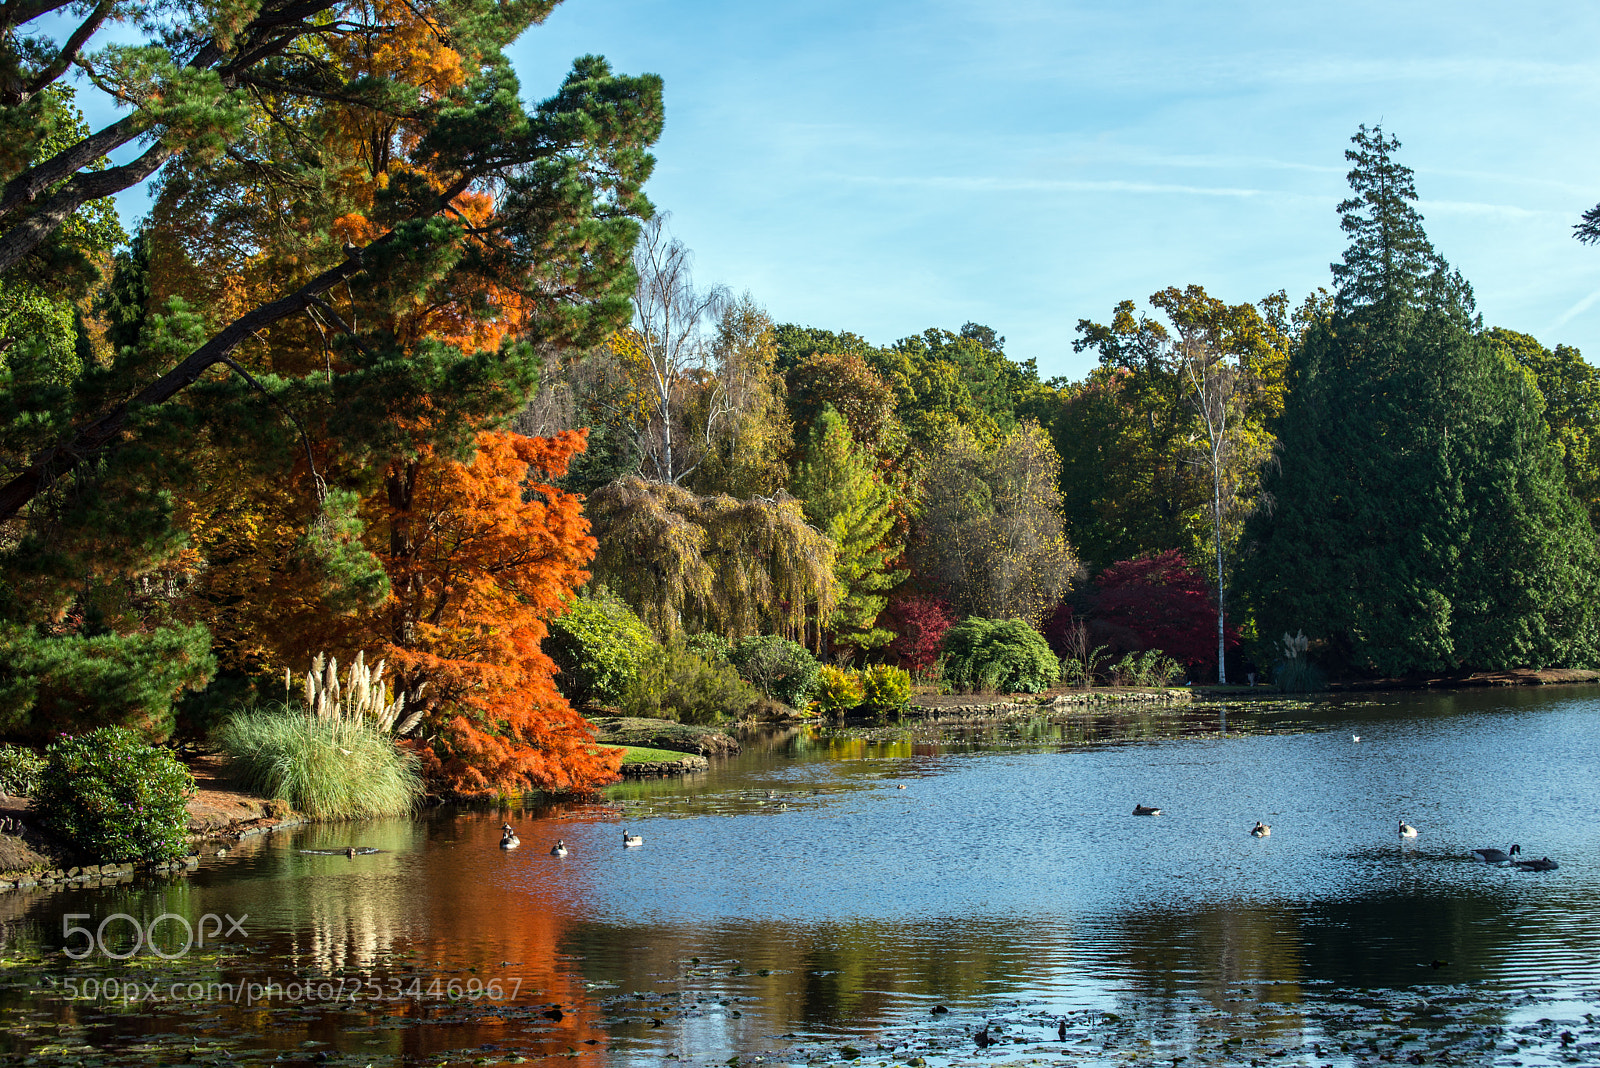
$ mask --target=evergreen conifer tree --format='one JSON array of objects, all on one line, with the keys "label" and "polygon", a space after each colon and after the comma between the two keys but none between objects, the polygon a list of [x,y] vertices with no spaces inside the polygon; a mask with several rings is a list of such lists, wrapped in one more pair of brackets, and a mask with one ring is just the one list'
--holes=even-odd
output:
[{"label": "evergreen conifer tree", "polygon": [[801,498],[807,518],[833,540],[836,546],[834,569],[841,596],[823,627],[841,642],[865,650],[887,644],[894,635],[874,625],[887,602],[887,593],[906,579],[908,572],[890,569],[904,549],[897,528],[896,494],[881,478],[871,457],[856,445],[845,419],[830,405],[825,405],[813,426],[806,458],[798,465],[791,489]]},{"label": "evergreen conifer tree", "polygon": [[1352,243],[1333,270],[1338,290],[1332,321],[1313,325],[1291,362],[1289,387],[1279,431],[1279,463],[1266,482],[1271,504],[1254,519],[1243,577],[1264,637],[1303,629],[1340,666],[1388,674],[1587,662],[1595,656],[1595,623],[1589,606],[1596,586],[1596,552],[1587,518],[1568,492],[1542,416],[1542,401],[1527,376],[1504,359],[1480,328],[1468,284],[1433,250],[1421,225],[1411,171],[1393,159],[1399,141],[1362,126],[1347,154],[1353,196],[1338,206]]}]

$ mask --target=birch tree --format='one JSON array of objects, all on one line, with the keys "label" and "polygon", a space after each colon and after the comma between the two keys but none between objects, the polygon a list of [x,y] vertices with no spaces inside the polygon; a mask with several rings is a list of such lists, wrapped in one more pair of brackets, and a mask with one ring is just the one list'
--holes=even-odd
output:
[{"label": "birch tree", "polygon": [[[685,425],[690,393],[710,376],[711,343],[701,329],[705,320],[719,317],[730,299],[724,288],[696,289],[692,275],[690,250],[668,231],[664,212],[647,222],[633,254],[638,283],[634,299],[634,325],[640,341],[641,383],[650,416],[642,428],[640,445],[642,474],[652,481],[677,484],[694,471],[704,454]],[[733,412],[730,396],[714,389],[702,416],[706,428]]]}]

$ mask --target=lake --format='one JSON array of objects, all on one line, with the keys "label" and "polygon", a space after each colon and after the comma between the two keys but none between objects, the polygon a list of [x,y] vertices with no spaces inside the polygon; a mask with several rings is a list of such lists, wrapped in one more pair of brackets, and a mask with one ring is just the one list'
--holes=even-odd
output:
[{"label": "lake", "polygon": [[[1600,855],[1600,688],[1561,687],[1231,705],[987,723],[782,732],[751,739],[745,752],[692,779],[618,784],[600,804],[476,811],[436,810],[419,819],[318,826],[247,840],[190,876],[109,889],[0,896],[7,966],[0,973],[0,1063],[137,1063],[502,1064],[561,1057],[587,1065],[806,1063],[919,1064],[1537,1064],[1600,1063],[1600,909],[1592,889]],[[1477,862],[1471,849],[1516,844],[1561,866],[1532,873]],[[497,849],[501,821],[516,825],[523,848]],[[356,858],[302,850],[382,849]],[[1157,817],[1131,816],[1135,803],[1161,806]],[[1395,833],[1401,818],[1420,829],[1414,840]],[[1270,838],[1249,836],[1257,819],[1272,825]],[[623,829],[645,840],[625,850]]]}]

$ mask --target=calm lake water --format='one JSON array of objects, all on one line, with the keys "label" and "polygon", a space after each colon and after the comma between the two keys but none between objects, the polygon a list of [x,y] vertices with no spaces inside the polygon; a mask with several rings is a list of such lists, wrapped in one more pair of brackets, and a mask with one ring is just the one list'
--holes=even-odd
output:
[{"label": "calm lake water", "polygon": [[[1600,688],[1556,688],[1308,702],[955,726],[922,725],[768,736],[694,780],[619,784],[600,805],[432,814],[419,820],[312,827],[248,841],[186,878],[105,890],[0,896],[7,962],[0,972],[0,1057],[7,1063],[170,1063],[495,1064],[563,1057],[587,1065],[765,1062],[1143,1064],[1600,1063],[1600,905],[1593,887],[1600,860]],[[234,917],[240,928],[185,951],[181,922],[162,919],[147,946],[122,963],[134,930],[162,917]],[[1561,868],[1538,874],[1476,863],[1471,849],[1515,843]],[[105,924],[101,947],[79,962],[62,954],[89,941],[63,928]],[[518,826],[522,849],[496,848],[503,819]],[[381,848],[353,859],[301,849]],[[1162,806],[1160,817],[1132,817],[1135,802]],[[623,849],[622,829],[645,836],[643,847]],[[1421,830],[1415,840],[1397,837],[1401,817]],[[1247,834],[1258,818],[1273,826],[1264,840]],[[570,855],[547,855],[561,837]]]}]

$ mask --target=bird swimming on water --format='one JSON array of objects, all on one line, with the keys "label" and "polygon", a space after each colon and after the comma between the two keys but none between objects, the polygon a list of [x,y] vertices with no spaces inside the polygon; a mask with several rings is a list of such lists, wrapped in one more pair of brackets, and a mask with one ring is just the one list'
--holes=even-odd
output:
[{"label": "bird swimming on water", "polygon": [[1507,852],[1497,848],[1487,847],[1472,850],[1472,855],[1477,859],[1487,863],[1496,864],[1506,864],[1522,852],[1519,844],[1512,844]]},{"label": "bird swimming on water", "polygon": [[623,843],[625,847],[639,846],[643,844],[643,839],[641,835],[631,835],[623,831]]},{"label": "bird swimming on water", "polygon": [[1539,872],[1558,870],[1558,863],[1545,856],[1541,859],[1515,862],[1512,866],[1522,871]]},{"label": "bird swimming on water", "polygon": [[500,844],[500,848],[508,850],[517,848],[520,844],[520,840],[509,823],[507,823],[502,825],[503,836]]},{"label": "bird swimming on water", "polygon": [[1418,832],[1416,828],[1406,823],[1403,818],[1399,821],[1397,832],[1400,837],[1409,838],[1414,838],[1418,836]]},{"label": "bird swimming on water", "polygon": [[1249,833],[1253,836],[1259,838],[1270,836],[1271,832],[1271,827],[1258,820]]},{"label": "bird swimming on water", "polygon": [[558,842],[550,849],[550,855],[563,857],[568,854],[568,850],[564,843],[564,839],[558,839]]},{"label": "bird swimming on water", "polygon": [[1133,811],[1133,815],[1144,816],[1155,816],[1160,815],[1162,810],[1159,807],[1140,804],[1136,804]]}]

